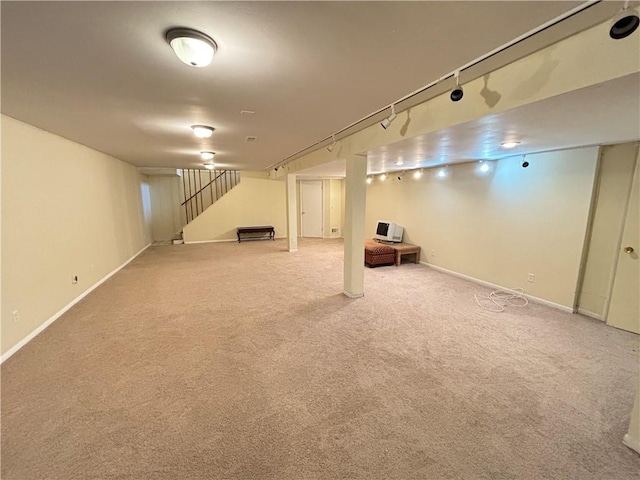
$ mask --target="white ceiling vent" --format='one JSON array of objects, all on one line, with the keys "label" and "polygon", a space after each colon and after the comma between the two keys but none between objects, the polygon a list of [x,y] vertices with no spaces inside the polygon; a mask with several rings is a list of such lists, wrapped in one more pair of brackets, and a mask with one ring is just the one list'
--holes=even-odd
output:
[{"label": "white ceiling vent", "polygon": [[245,142],[255,142],[257,139],[257,137],[253,136],[247,136],[245,140],[247,141]]}]

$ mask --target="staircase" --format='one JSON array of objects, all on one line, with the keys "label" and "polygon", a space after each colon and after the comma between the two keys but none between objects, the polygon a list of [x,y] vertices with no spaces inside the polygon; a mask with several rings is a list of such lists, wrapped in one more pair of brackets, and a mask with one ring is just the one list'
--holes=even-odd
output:
[{"label": "staircase", "polygon": [[184,200],[181,205],[182,224],[186,225],[233,188],[240,182],[240,172],[236,170],[217,170],[181,169],[182,183],[182,197]]}]

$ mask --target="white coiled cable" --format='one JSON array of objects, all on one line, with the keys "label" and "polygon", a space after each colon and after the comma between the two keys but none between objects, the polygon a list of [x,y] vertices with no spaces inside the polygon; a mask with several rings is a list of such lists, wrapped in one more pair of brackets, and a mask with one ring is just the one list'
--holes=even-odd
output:
[{"label": "white coiled cable", "polygon": [[[499,290],[493,291],[487,296],[475,294],[474,297],[478,305],[484,309],[496,313],[503,312],[507,306],[518,307],[523,307],[528,304],[528,300],[524,295],[524,288],[515,288],[517,289]],[[481,302],[485,302],[484,306]]]}]

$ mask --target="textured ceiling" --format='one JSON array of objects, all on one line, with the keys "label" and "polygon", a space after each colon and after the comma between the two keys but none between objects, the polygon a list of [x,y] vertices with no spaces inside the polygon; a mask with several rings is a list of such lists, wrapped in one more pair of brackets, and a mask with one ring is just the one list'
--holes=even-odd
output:
[{"label": "textured ceiling", "polygon": [[[412,91],[575,7],[583,2],[482,2],[2,2],[2,113],[140,166],[157,167],[196,167],[201,164],[197,153],[201,150],[217,151],[216,163],[225,168],[262,169],[289,156]],[[174,26],[192,27],[213,36],[220,48],[209,68],[190,68],[179,61],[162,37],[165,31]],[[188,127],[199,122],[217,128],[210,140],[197,140]],[[246,143],[246,136],[257,136],[257,142]],[[254,110],[256,115],[241,115],[241,110]]]}]

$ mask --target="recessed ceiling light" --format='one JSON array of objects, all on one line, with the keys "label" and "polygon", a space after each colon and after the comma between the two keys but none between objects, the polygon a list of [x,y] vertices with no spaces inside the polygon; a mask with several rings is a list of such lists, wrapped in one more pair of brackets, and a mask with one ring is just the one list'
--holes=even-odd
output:
[{"label": "recessed ceiling light", "polygon": [[513,148],[520,144],[522,142],[516,141],[509,141],[499,144],[504,148]]},{"label": "recessed ceiling light", "polygon": [[217,45],[213,39],[201,32],[186,28],[175,28],[167,31],[166,35],[166,39],[174,51],[177,57],[185,64],[196,67],[204,67],[210,64],[217,49]]},{"label": "recessed ceiling light", "polygon": [[205,166],[204,167],[209,170],[213,170],[215,167],[216,166],[212,163],[207,163],[203,165]]},{"label": "recessed ceiling light", "polygon": [[202,151],[201,153],[200,151],[200,155],[202,159],[203,160],[210,160],[214,158],[215,154],[214,152]]},{"label": "recessed ceiling light", "polygon": [[193,131],[195,136],[199,138],[210,138],[213,133],[215,128],[202,125],[193,125],[191,127]]}]

